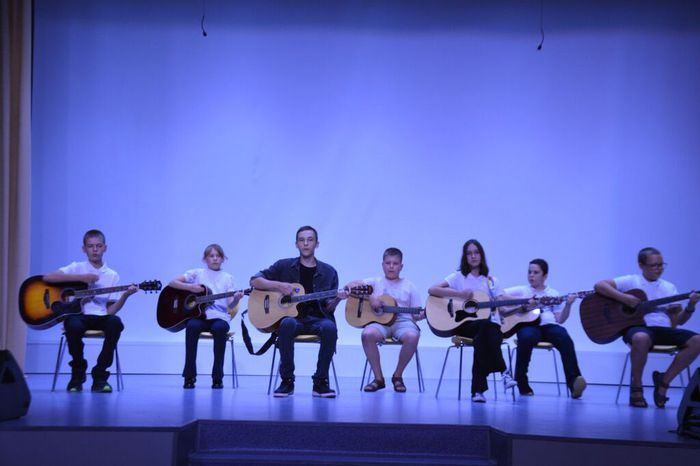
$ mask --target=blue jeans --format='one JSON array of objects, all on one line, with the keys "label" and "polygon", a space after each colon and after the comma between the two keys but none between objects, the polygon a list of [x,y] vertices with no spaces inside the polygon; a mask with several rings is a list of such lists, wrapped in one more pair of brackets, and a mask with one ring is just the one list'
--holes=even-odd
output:
[{"label": "blue jeans", "polygon": [[336,349],[337,335],[337,328],[335,322],[330,319],[311,316],[301,316],[296,318],[290,317],[283,318],[277,331],[278,336],[276,344],[280,353],[280,376],[284,379],[294,379],[294,337],[303,334],[311,334],[320,336],[320,346],[317,363],[317,368],[313,379],[328,379],[329,369],[333,355]]},{"label": "blue jeans", "polygon": [[552,343],[560,353],[566,379],[567,385],[571,386],[575,378],[581,375],[578,365],[573,342],[565,328],[559,325],[551,324],[539,326],[527,326],[520,329],[517,333],[517,337],[518,341],[516,363],[515,378],[518,382],[527,382],[527,374],[533,348],[541,341]]},{"label": "blue jeans", "polygon": [[186,351],[185,364],[182,375],[186,378],[193,378],[197,376],[196,361],[198,342],[200,334],[204,331],[212,332],[213,337],[213,346],[214,358],[212,370],[212,379],[220,382],[223,378],[223,368],[227,336],[230,326],[226,321],[219,319],[204,320],[202,319],[191,319],[187,322],[186,331]]}]

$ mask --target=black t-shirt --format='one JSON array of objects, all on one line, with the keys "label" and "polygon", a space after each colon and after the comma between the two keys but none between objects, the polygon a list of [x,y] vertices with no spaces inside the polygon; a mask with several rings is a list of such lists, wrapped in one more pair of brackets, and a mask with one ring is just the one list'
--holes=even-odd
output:
[{"label": "black t-shirt", "polygon": [[[314,293],[313,280],[317,267],[307,267],[300,263],[300,282],[304,289],[306,294]],[[303,302],[298,305],[300,316],[309,315],[320,317],[325,317],[320,308],[318,301],[314,300],[314,301]]]}]

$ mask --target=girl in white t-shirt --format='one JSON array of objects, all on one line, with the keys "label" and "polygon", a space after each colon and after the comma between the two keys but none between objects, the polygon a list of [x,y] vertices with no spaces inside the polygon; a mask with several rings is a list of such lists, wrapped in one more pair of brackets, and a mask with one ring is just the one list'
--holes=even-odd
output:
[{"label": "girl in white t-shirt", "polygon": [[[243,292],[238,292],[231,297],[214,301],[208,304],[202,318],[193,318],[188,321],[186,327],[186,350],[185,365],[183,371],[184,383],[183,388],[190,389],[195,388],[196,376],[196,362],[197,346],[200,334],[204,331],[212,333],[214,340],[214,359],[212,371],[212,388],[217,389],[223,388],[223,367],[227,335],[230,328],[229,323],[236,311],[237,304],[243,296]],[[210,244],[205,248],[203,260],[208,267],[188,270],[182,275],[172,280],[168,285],[174,288],[190,291],[194,293],[199,293],[208,288],[214,294],[234,291],[233,276],[221,270],[221,266],[226,257],[221,246],[217,244]]]},{"label": "girl in white t-shirt", "polygon": [[[472,402],[484,403],[486,400],[483,394],[488,388],[487,377],[489,373],[498,372],[503,373],[503,381],[506,388],[511,388],[517,384],[506,369],[506,365],[501,352],[501,346],[503,339],[499,324],[487,319],[466,321],[455,330],[455,335],[467,337],[474,339],[474,352],[472,370]],[[474,291],[479,291],[489,294],[493,300],[504,294],[495,277],[490,276],[483,247],[477,240],[471,239],[464,243],[459,271],[449,275],[442,281],[429,288],[429,294],[438,297],[456,297],[462,299],[471,299]]]}]

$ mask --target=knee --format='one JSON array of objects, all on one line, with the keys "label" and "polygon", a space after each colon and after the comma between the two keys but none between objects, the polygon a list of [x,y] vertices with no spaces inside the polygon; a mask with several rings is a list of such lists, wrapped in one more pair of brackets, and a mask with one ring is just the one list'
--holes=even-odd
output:
[{"label": "knee", "polygon": [[419,339],[419,334],[417,333],[410,332],[403,335],[402,336],[400,340],[402,344],[403,344],[411,346],[417,346]]},{"label": "knee", "polygon": [[687,347],[696,352],[700,353],[700,335],[695,335],[688,340],[686,344]]},{"label": "knee", "polygon": [[211,331],[212,334],[221,337],[225,337],[230,329],[230,326],[225,321],[221,320],[217,320],[212,324]]},{"label": "knee", "polygon": [[80,319],[76,318],[69,318],[64,323],[64,329],[66,334],[71,335],[79,335],[84,333],[86,329],[85,325],[83,323]]},{"label": "knee", "polygon": [[296,322],[294,318],[288,317],[284,317],[280,322],[280,324],[277,330],[278,335],[287,335],[289,336],[294,334],[296,327]]},{"label": "knee", "polygon": [[647,333],[643,332],[637,332],[631,337],[630,342],[631,347],[634,351],[638,351],[647,352],[651,348],[652,344],[651,337]]},{"label": "knee", "polygon": [[124,326],[121,320],[118,316],[114,315],[111,315],[108,320],[106,327],[108,331],[115,332],[121,332],[124,328]]},{"label": "knee", "polygon": [[377,343],[382,340],[382,336],[375,329],[371,328],[366,328],[362,330],[361,339],[363,343]]},{"label": "knee", "polygon": [[320,327],[320,336],[325,339],[333,338],[337,338],[337,328],[334,322],[330,320],[326,320]]},{"label": "knee", "polygon": [[526,327],[520,331],[517,335],[518,342],[518,346],[534,347],[539,341],[540,337],[537,332],[533,331]]}]

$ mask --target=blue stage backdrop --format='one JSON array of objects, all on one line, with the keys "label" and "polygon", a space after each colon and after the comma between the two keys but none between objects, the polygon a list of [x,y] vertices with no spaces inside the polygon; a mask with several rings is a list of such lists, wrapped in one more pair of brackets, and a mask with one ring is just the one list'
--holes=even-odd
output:
[{"label": "blue stage backdrop", "polygon": [[[414,281],[422,292],[457,268],[463,241],[476,237],[484,244],[491,271],[506,286],[525,284],[528,260],[541,256],[550,262],[549,284],[563,292],[590,289],[596,280],[637,271],[636,251],[649,244],[661,249],[669,265],[665,275],[683,292],[699,286],[697,241],[700,158],[700,6],[693,2],[579,1],[544,2],[545,41],[540,51],[540,1],[238,1],[36,0],[34,65],[33,144],[32,273],[42,273],[82,258],[81,235],[92,227],[105,231],[109,248],[105,259],[127,282],[155,278],[165,281],[199,265],[205,244],[219,242],[230,259],[224,265],[243,288],[251,275],[277,259],[296,255],[293,236],[298,226],[310,223],[320,231],[319,258],[337,267],[341,282],[381,274],[381,251],[392,245],[405,253],[404,276]],[[120,313],[126,326],[120,345],[125,371],[178,372],[184,356],[184,335],[167,333],[155,324],[155,297],[140,293]],[[616,355],[611,371],[618,375],[622,343],[596,346],[583,334],[576,305],[567,326],[581,352],[584,372],[604,355]],[[60,328],[29,334],[28,372],[50,370]],[[339,335],[342,352],[360,361],[359,331],[346,325],[341,306]],[[448,341],[435,337],[424,323],[422,347],[435,347],[433,363],[438,366]],[[244,372],[263,372],[265,364],[239,354]],[[206,38],[199,27],[204,5]],[[697,317],[688,326],[700,331]],[[253,333],[257,344],[267,336]]]}]

